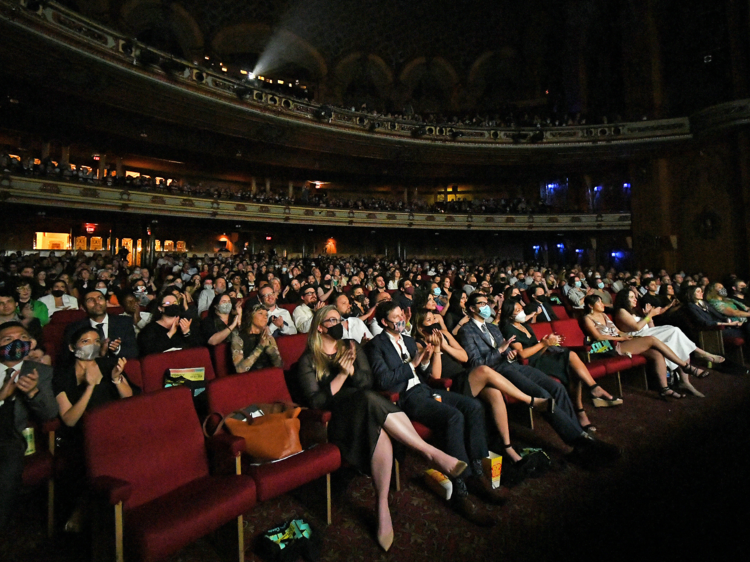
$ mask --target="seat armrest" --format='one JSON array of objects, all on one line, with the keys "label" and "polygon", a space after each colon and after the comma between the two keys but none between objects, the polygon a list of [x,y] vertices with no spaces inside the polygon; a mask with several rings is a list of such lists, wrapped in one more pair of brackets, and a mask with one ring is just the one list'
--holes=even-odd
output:
[{"label": "seat armrest", "polygon": [[112,505],[117,505],[118,503],[127,501],[132,493],[132,486],[129,482],[110,476],[98,476],[91,480],[91,486],[96,494],[105,499]]},{"label": "seat armrest", "polygon": [[436,379],[431,377],[427,379],[427,383],[431,388],[440,389],[444,389],[446,390],[451,388],[453,382],[452,379],[442,379],[444,378]]},{"label": "seat armrest", "polygon": [[206,439],[206,446],[209,451],[217,455],[221,455],[234,458],[241,455],[245,450],[245,440],[241,437],[222,431],[211,437]]},{"label": "seat armrest", "polygon": [[326,424],[330,422],[331,418],[331,412],[329,411],[317,409],[307,409],[305,408],[300,411],[299,418],[302,423],[313,422]]},{"label": "seat armrest", "polygon": [[399,393],[395,392],[387,391],[380,391],[380,394],[393,403],[397,403],[400,397]]}]

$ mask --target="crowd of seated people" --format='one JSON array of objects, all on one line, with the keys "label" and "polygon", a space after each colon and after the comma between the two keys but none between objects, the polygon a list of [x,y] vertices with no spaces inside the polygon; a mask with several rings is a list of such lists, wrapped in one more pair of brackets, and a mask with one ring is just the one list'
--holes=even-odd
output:
[{"label": "crowd of seated people", "polygon": [[188,181],[151,177],[146,175],[132,176],[120,176],[106,169],[103,178],[97,178],[96,172],[84,166],[61,166],[48,157],[36,164],[30,155],[22,159],[12,158],[7,152],[0,154],[0,171],[5,170],[13,174],[81,182],[93,185],[123,188],[149,192],[249,203],[291,206],[316,207],[328,209],[359,210],[378,212],[400,212],[474,214],[548,214],[552,212],[579,212],[581,209],[550,207],[543,198],[529,198],[522,196],[485,197],[472,199],[457,197],[453,200],[428,203],[421,198],[410,197],[408,202],[404,202],[403,197],[349,197],[335,194],[325,190],[317,190],[305,185],[298,195],[290,197],[287,190],[274,188],[268,193],[262,188],[253,193],[249,186],[239,186],[213,185],[207,182],[192,183]]},{"label": "crowd of seated people", "polygon": [[[329,407],[337,417],[358,422],[332,424],[330,438],[351,464],[372,475],[378,498],[378,542],[387,550],[394,537],[386,493],[393,456],[402,454],[395,442],[416,450],[447,474],[455,490],[450,506],[473,523],[486,526],[496,523],[469,495],[498,504],[507,498],[487,481],[480,465],[489,448],[501,449],[508,481],[517,481],[538,468],[539,460],[521,456],[513,447],[505,402],[518,401],[539,412],[571,450],[570,459],[592,468],[616,462],[620,449],[597,438],[584,404],[627,407],[627,397],[616,396],[601,388],[589,371],[586,357],[564,347],[566,341],[553,331],[537,336],[536,329],[558,320],[558,315],[578,315],[590,343],[611,342],[612,355],[646,357],[665,401],[683,398],[683,391],[702,396],[689,380],[704,377],[711,371],[692,364],[692,359],[706,360],[716,368],[728,359],[700,348],[695,341],[695,325],[724,328],[728,338],[746,335],[746,283],[735,276],[713,283],[701,273],[631,272],[599,267],[546,268],[536,264],[490,260],[485,262],[324,256],[294,260],[273,254],[208,255],[162,254],[152,268],[130,265],[122,255],[59,252],[25,255],[19,252],[0,259],[0,345],[0,362],[5,366],[0,393],[0,409],[15,407],[42,421],[59,413],[65,425],[74,427],[84,411],[140,393],[123,372],[128,360],[189,348],[225,346],[237,374],[284,365],[280,339],[306,333],[308,354],[299,364],[300,401],[311,407]],[[49,357],[44,327],[53,316],[79,310],[80,317],[67,323],[57,356]],[[12,432],[0,432],[0,447],[14,453],[0,462],[1,476],[18,473],[17,443]],[[437,449],[423,442],[404,419],[419,421],[438,434]],[[58,405],[43,403],[37,409],[33,397],[42,392],[55,397]],[[6,517],[14,491],[0,504],[0,516]],[[494,424],[485,427],[483,404],[490,410]],[[393,404],[371,389],[397,394]],[[609,296],[614,308],[608,311],[600,294]],[[453,380],[451,393],[441,382],[444,378]],[[34,365],[35,371],[19,367],[24,360]],[[71,516],[70,529],[81,527]]]}]

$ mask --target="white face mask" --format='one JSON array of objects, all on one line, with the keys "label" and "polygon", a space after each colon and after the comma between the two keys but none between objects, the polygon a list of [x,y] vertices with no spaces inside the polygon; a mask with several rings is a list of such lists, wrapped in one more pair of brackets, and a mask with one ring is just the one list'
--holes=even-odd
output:
[{"label": "white face mask", "polygon": [[514,318],[515,321],[519,323],[523,323],[525,322],[527,318],[526,314],[523,310],[517,314]]}]

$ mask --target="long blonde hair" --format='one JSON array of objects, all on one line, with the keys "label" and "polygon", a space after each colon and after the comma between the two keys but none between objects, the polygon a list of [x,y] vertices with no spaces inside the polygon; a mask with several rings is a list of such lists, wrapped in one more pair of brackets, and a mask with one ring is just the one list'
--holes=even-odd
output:
[{"label": "long blonde hair", "polygon": [[307,347],[311,353],[316,373],[316,377],[319,381],[329,374],[332,365],[336,365],[342,356],[346,352],[347,347],[342,340],[336,341],[336,354],[332,359],[323,351],[322,334],[317,330],[323,320],[329,312],[337,308],[333,305],[327,305],[316,311],[311,322],[308,338]]}]

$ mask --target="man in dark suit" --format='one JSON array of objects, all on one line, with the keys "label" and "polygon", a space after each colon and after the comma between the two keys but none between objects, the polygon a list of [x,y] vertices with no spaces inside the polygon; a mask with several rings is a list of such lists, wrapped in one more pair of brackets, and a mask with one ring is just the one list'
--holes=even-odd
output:
[{"label": "man in dark suit", "polygon": [[85,293],[82,300],[83,307],[87,314],[87,318],[69,324],[66,328],[64,334],[64,344],[62,351],[61,364],[66,364],[70,362],[70,356],[67,345],[72,334],[80,328],[89,325],[99,332],[108,354],[115,357],[123,357],[128,359],[137,358],[139,354],[132,319],[123,316],[107,314],[106,298],[99,290],[92,290]]},{"label": "man in dark suit", "polygon": [[551,322],[559,319],[552,309],[545,292],[545,288],[541,285],[533,285],[526,291],[530,298],[529,304],[525,307],[524,312],[528,315],[537,312],[536,318],[536,322]]},{"label": "man in dark suit", "polygon": [[564,442],[574,447],[573,458],[592,467],[619,458],[620,453],[616,447],[594,439],[583,429],[577,419],[574,407],[564,386],[535,368],[514,363],[517,353],[510,346],[514,338],[506,341],[497,325],[484,322],[492,313],[486,295],[479,293],[471,293],[466,304],[467,313],[473,318],[458,331],[458,341],[467,353],[471,370],[483,364],[499,372],[525,393],[538,398],[555,398],[555,410],[544,412],[545,417]]},{"label": "man in dark suit", "polygon": [[477,400],[458,394],[439,389],[431,389],[424,381],[433,350],[429,343],[420,350],[412,337],[404,336],[405,318],[403,311],[395,302],[387,301],[378,304],[375,314],[377,323],[385,330],[372,339],[365,348],[377,386],[384,390],[400,393],[398,404],[410,418],[424,424],[438,434],[445,452],[467,463],[469,467],[460,478],[451,478],[453,484],[452,507],[468,519],[480,525],[488,526],[495,523],[485,514],[480,513],[468,497],[467,485],[482,498],[501,503],[504,499],[499,491],[493,489],[490,482],[483,474],[481,460],[488,455],[483,407]]},{"label": "man in dark suit", "polygon": [[21,487],[26,441],[22,433],[32,418],[39,423],[55,418],[59,410],[52,389],[52,368],[46,365],[24,361],[36,343],[21,322],[7,322],[0,325],[0,530],[4,531],[13,507],[14,502]]}]

